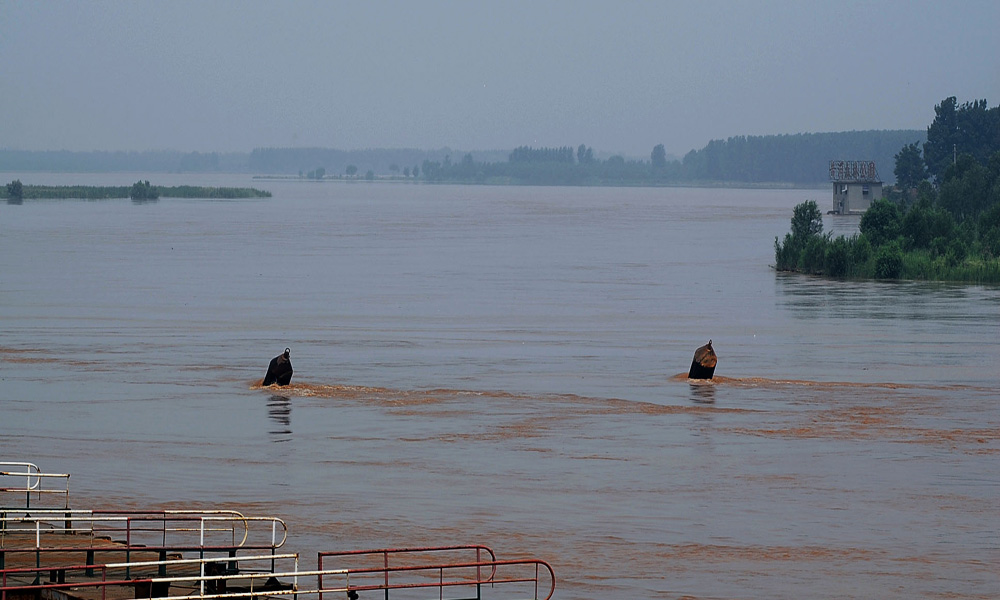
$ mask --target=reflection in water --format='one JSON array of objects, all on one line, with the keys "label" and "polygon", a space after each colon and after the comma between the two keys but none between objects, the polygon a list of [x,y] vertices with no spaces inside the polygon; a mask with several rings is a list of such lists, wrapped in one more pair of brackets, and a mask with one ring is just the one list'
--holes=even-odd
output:
[{"label": "reflection in water", "polygon": [[694,403],[701,404],[715,404],[715,384],[707,380],[705,381],[690,381],[691,394],[691,398]]},{"label": "reflection in water", "polygon": [[962,308],[986,302],[995,297],[995,291],[987,288],[944,282],[910,281],[832,281],[817,277],[805,277],[791,273],[776,273],[775,278],[776,296],[779,304],[791,310],[795,316],[813,318],[825,315],[835,319],[850,318],[871,318],[939,321],[943,318],[961,318],[992,323],[993,314],[982,314],[977,311],[962,310]]},{"label": "reflection in water", "polygon": [[291,405],[288,397],[276,395],[272,395],[268,400],[268,415],[275,424],[270,432],[272,437],[271,442],[282,442],[290,440],[292,432],[290,426]]}]

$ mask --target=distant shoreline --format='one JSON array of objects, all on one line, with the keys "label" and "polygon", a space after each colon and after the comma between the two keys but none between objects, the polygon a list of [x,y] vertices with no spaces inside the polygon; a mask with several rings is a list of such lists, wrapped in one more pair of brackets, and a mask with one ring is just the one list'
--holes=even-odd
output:
[{"label": "distant shoreline", "polygon": [[459,185],[513,187],[554,187],[629,188],[695,188],[718,189],[787,189],[817,190],[826,189],[827,182],[803,183],[777,182],[706,182],[702,181],[690,182],[631,182],[557,183],[552,183],[497,181],[430,181],[419,179],[396,177],[378,177],[370,180],[363,177],[355,177],[333,176],[320,179],[289,175],[255,175],[251,179],[263,181],[297,181],[305,183],[387,184],[436,185]]},{"label": "distant shoreline", "polygon": [[[132,191],[134,186],[98,186],[64,185],[57,186],[41,185],[22,185],[20,196],[12,196],[9,186],[0,186],[0,197],[9,201],[40,200],[61,200],[65,199],[90,200],[120,199],[133,198]],[[254,188],[183,186],[148,186],[156,194],[147,199],[155,199],[159,197],[213,199],[239,199],[272,197],[271,192]]]},{"label": "distant shoreline", "polygon": [[249,152],[118,151],[33,151],[0,148],[0,172],[47,172],[205,174],[235,173],[244,175],[323,176],[373,180],[401,178],[429,182],[449,182],[479,184],[597,185],[722,187],[717,181],[739,188],[779,187],[778,182],[802,187],[825,183],[828,161],[834,157],[856,157],[879,164],[890,184],[895,152],[908,144],[926,142],[925,130],[869,130],[748,136],[743,135],[709,141],[704,147],[686,152],[683,157],[666,153],[663,143],[652,147],[650,153],[631,154],[595,149],[584,144],[554,148],[525,146],[499,150],[420,149],[384,148],[346,150],[318,147],[258,147]]}]

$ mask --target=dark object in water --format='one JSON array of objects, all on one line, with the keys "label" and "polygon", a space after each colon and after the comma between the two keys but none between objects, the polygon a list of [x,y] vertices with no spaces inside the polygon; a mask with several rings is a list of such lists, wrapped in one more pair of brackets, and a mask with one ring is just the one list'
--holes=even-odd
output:
[{"label": "dark object in water", "polygon": [[695,352],[688,376],[689,379],[712,379],[717,362],[717,357],[712,346],[712,339],[707,344],[698,348]]},{"label": "dark object in water", "polygon": [[276,383],[280,386],[285,386],[289,385],[293,372],[292,365],[290,361],[290,349],[286,348],[284,353],[272,359],[269,364],[268,369],[262,384],[264,386],[268,386]]}]

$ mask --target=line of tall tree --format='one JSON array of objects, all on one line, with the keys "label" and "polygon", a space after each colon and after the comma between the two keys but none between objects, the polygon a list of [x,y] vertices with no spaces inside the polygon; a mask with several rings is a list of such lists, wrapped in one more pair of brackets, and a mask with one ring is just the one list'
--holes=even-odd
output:
[{"label": "line of tall tree", "polygon": [[905,143],[923,141],[923,132],[911,130],[874,130],[831,133],[808,133],[772,136],[736,136],[723,140],[713,140],[701,150],[689,152],[682,160],[682,177],[692,180],[752,183],[777,182],[809,184],[827,181],[829,161],[838,159],[873,161],[888,172],[880,173],[884,180],[890,181],[894,153]]},{"label": "line of tall tree", "polygon": [[710,141],[703,149],[689,151],[682,159],[669,160],[662,144],[655,145],[647,160],[616,155],[599,158],[590,146],[546,148],[519,147],[511,151],[464,152],[460,161],[452,162],[452,150],[377,149],[348,151],[324,148],[257,148],[249,153],[113,152],[41,152],[0,150],[0,172],[60,171],[73,172],[241,172],[320,179],[364,174],[365,180],[386,177],[421,181],[508,184],[569,185],[781,184],[812,185],[826,181],[829,159],[871,160],[880,165],[891,165],[893,154],[903,143],[922,143],[926,135],[920,130],[896,130],[761,136],[739,136]]},{"label": "line of tall tree", "polygon": [[[477,162],[469,153],[456,163],[448,157],[441,161],[426,160],[423,164],[423,178],[428,181],[472,183],[586,185],[663,185],[693,183],[704,184],[779,184],[813,185],[827,180],[829,160],[844,157],[890,165],[898,148],[907,142],[918,143],[924,139],[924,132],[913,130],[894,130],[764,136],[741,136],[711,141],[702,150],[692,150],[681,160],[668,160],[662,143],[654,147],[647,162],[615,155],[603,160],[595,159],[592,148],[580,144],[575,153],[571,147],[547,148],[518,147],[510,153],[506,162]],[[891,177],[892,172],[887,168],[884,177]]]},{"label": "line of tall tree", "polygon": [[535,162],[558,163],[574,163],[574,152],[573,148],[568,146],[557,148],[544,148],[536,149],[526,146],[521,146],[513,150],[509,156],[509,162],[516,163],[530,163]]},{"label": "line of tall tree", "polygon": [[476,162],[471,154],[467,154],[458,162],[452,162],[448,155],[442,161],[426,160],[421,165],[422,180],[433,182],[448,182],[490,184],[552,185],[647,185],[655,182],[648,161],[628,160],[618,154],[605,160],[596,159],[592,148],[581,144],[574,153],[572,147],[546,148],[520,147],[511,152],[506,162]]},{"label": "line of tall tree", "polygon": [[[358,173],[364,174],[372,170],[374,180],[376,174],[394,176],[402,172],[401,166],[419,165],[425,160],[441,160],[453,151],[447,148],[432,150],[404,149],[379,149],[345,150],[326,148],[255,148],[247,157],[246,170],[253,173],[278,175],[301,174],[323,168],[327,177],[335,177],[344,174],[348,177],[353,177]],[[506,154],[493,152],[476,152],[481,160],[494,160]]]},{"label": "line of tall tree", "polygon": [[935,107],[935,119],[927,130],[927,138],[923,145],[913,142],[904,145],[895,156],[896,185],[889,190],[885,198],[874,202],[861,218],[858,234],[852,237],[823,235],[822,215],[814,201],[807,201],[794,208],[791,229],[782,242],[775,238],[775,268],[780,271],[795,271],[834,277],[947,280],[1000,284],[1000,107],[988,108],[985,99],[959,105],[953,96]]}]

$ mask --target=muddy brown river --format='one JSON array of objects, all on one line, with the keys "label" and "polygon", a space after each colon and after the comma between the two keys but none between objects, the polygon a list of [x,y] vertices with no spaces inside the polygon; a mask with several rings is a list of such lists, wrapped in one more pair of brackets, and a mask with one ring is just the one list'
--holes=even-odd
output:
[{"label": "muddy brown river", "polygon": [[[254,186],[274,192],[263,200],[38,201],[0,207],[0,460],[32,461],[48,472],[70,472],[71,505],[78,508],[222,506],[285,519],[291,532],[285,550],[301,552],[308,568],[316,551],[473,543],[490,545],[500,558],[542,558],[556,570],[556,599],[641,598],[1000,598],[1000,288],[936,283],[830,281],[772,271],[774,238],[787,233],[793,205],[809,198],[828,205],[829,190],[630,189],[445,186],[253,180],[245,176],[141,175],[155,184]],[[129,185],[138,174],[68,175],[4,174],[27,183]],[[715,381],[688,382],[692,352],[711,338],[718,358]],[[295,373],[288,388],[260,388],[268,362],[288,346]],[[858,219],[826,216],[825,229],[851,234]]]}]

